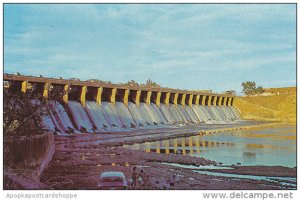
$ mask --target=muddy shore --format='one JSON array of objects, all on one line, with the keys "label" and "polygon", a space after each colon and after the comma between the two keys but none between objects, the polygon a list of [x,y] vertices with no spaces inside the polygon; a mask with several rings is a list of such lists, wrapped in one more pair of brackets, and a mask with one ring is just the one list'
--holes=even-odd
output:
[{"label": "muddy shore", "polygon": [[[54,189],[97,189],[100,174],[105,171],[122,171],[125,175],[128,182],[130,182],[133,167],[136,166],[140,172],[141,168],[149,178],[145,186],[130,189],[163,189],[196,190],[217,189],[223,190],[238,189],[269,190],[277,189],[296,189],[296,183],[293,181],[289,181],[293,184],[284,184],[280,181],[258,180],[243,178],[237,178],[224,176],[208,175],[197,172],[202,171],[216,172],[227,174],[249,175],[277,177],[287,177],[296,178],[296,168],[292,168],[276,166],[230,166],[230,169],[224,167],[217,161],[208,160],[203,158],[189,156],[178,154],[160,154],[153,152],[147,152],[129,149],[122,147],[123,144],[127,144],[176,137],[182,133],[175,134],[171,131],[164,134],[156,135],[150,133],[145,133],[128,136],[128,133],[111,135],[105,134],[81,135],[77,137],[67,137],[57,136],[55,140],[56,146],[56,151],[52,160],[46,171],[42,175],[41,182],[48,185]],[[197,171],[177,166],[167,165],[164,163],[174,163],[184,165],[192,166],[196,168],[200,166],[219,166],[222,168],[214,169],[200,169]],[[170,187],[168,180],[173,174],[177,175],[174,187]]]}]

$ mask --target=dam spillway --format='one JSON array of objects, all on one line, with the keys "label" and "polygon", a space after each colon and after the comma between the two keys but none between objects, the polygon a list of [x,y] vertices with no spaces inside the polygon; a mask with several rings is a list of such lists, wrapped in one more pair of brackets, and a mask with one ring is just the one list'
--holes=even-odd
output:
[{"label": "dam spillway", "polygon": [[[42,98],[46,98],[51,111],[42,120],[45,128],[58,134],[103,132],[124,131],[173,127],[204,123],[209,124],[223,124],[232,123],[241,120],[240,114],[233,104],[234,96],[223,94],[207,93],[184,90],[180,90],[163,88],[152,88],[141,86],[130,86],[118,84],[112,84],[95,81],[89,81],[69,80],[39,77],[12,75],[5,74],[4,79],[9,85],[8,89],[25,93],[40,93]],[[50,97],[54,88],[60,88],[63,92],[59,98],[54,100]]]}]

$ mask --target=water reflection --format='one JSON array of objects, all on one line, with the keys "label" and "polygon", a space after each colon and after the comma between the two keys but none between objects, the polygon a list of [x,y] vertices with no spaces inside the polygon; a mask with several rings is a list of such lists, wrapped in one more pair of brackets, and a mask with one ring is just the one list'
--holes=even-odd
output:
[{"label": "water reflection", "polygon": [[142,143],[138,143],[131,145],[124,145],[124,147],[136,150],[141,150],[147,152],[154,152],[158,153],[171,154],[196,155],[200,154],[200,153],[205,150],[201,150],[201,148],[206,148],[222,146],[233,146],[234,144],[235,143],[227,142],[217,142],[208,140],[204,140],[201,136],[193,136],[189,137],[177,138],[174,139]]},{"label": "water reflection", "polygon": [[123,145],[126,147],[131,149],[140,150],[147,152],[154,152],[160,154],[162,153],[167,154],[178,154],[203,157],[217,161],[229,165],[239,163],[243,165],[267,165],[272,166],[277,165],[293,167],[296,166],[296,144],[295,140],[296,136],[296,126],[288,126],[290,127],[271,128],[269,129],[249,131],[223,132],[212,134],[170,139],[161,141],[149,142],[131,145]]}]

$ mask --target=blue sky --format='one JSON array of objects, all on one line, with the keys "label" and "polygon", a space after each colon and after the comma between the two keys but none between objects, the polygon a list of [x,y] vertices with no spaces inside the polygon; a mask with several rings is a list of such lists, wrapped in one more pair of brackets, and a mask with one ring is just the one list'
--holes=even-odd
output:
[{"label": "blue sky", "polygon": [[211,89],[216,92],[220,92],[233,89],[239,92],[242,90],[241,83],[248,80],[254,81],[264,87],[284,87],[296,85],[296,4],[244,4],[240,5],[226,4],[187,4],[183,5],[163,4],[52,4],[5,4],[4,9],[4,71],[8,73],[20,72],[25,75],[41,75],[51,77],[90,79],[98,79],[111,81],[115,83],[124,83],[131,79],[143,84],[149,78],[163,86],[182,89]]}]

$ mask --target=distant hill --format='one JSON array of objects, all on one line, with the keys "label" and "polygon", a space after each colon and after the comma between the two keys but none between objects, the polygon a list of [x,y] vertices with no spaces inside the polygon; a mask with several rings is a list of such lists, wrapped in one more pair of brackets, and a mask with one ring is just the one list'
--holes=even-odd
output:
[{"label": "distant hill", "polygon": [[266,88],[264,93],[270,95],[260,96],[238,97],[235,98],[234,104],[241,112],[243,119],[262,120],[281,121],[285,121],[289,122],[296,123],[296,87],[289,87],[287,88]]},{"label": "distant hill", "polygon": [[296,89],[297,91],[296,87],[285,87],[283,88],[264,88],[264,94],[274,95],[289,94],[296,93]]}]

